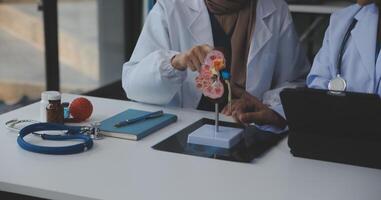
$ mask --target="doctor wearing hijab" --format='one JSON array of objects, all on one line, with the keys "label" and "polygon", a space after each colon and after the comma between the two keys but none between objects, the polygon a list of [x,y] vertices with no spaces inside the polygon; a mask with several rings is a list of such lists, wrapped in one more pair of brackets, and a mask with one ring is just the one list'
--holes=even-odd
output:
[{"label": "doctor wearing hijab", "polygon": [[203,95],[201,91],[196,88],[195,79],[206,55],[215,48],[222,48],[227,60],[227,67],[231,74],[231,79],[233,98],[238,99],[244,96],[248,95],[257,100],[258,107],[265,108],[266,116],[270,116],[262,128],[269,131],[278,132],[285,127],[282,107],[279,100],[279,91],[285,87],[293,87],[297,85],[294,81],[304,77],[308,73],[309,65],[298,39],[287,4],[282,0],[159,0],[149,14],[131,58],[123,67],[123,86],[128,98],[136,101],[150,104],[174,106],[212,111],[214,107]]},{"label": "doctor wearing hijab", "polygon": [[[312,69],[307,79],[307,84],[309,88],[326,89],[332,88],[332,81],[339,77],[344,84],[339,84],[339,91],[344,89],[347,91],[367,93],[373,93],[381,95],[381,90],[380,86],[381,80],[381,61],[379,55],[381,44],[380,15],[379,15],[381,0],[371,1],[373,0],[358,0],[356,4],[333,14],[330,20],[330,24],[326,33],[323,45],[315,59]],[[344,38],[348,38],[345,43]]]}]

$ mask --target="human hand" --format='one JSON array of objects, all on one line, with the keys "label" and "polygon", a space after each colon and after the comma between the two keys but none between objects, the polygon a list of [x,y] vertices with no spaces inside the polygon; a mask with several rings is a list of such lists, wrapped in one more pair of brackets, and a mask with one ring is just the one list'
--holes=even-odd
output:
[{"label": "human hand", "polygon": [[245,91],[241,91],[240,98],[234,99],[233,98],[229,105],[229,103],[228,103],[221,112],[223,114],[227,116],[232,116],[233,112],[239,110],[246,110],[247,112],[256,110],[255,109],[255,103],[258,101],[257,98],[251,95]]},{"label": "human hand", "polygon": [[195,46],[190,49],[187,51],[174,56],[171,61],[172,66],[177,69],[183,71],[187,69],[188,68],[193,71],[197,71],[200,69],[204,62],[204,60],[208,53],[212,51],[214,49],[208,45],[198,45],[200,46]]},{"label": "human hand", "polygon": [[233,101],[230,109],[228,104],[223,110],[222,113],[228,116],[232,116],[238,123],[247,125],[248,124],[254,123],[258,125],[272,125],[284,130],[286,126],[286,120],[255,97],[250,95],[246,93],[240,99]]}]

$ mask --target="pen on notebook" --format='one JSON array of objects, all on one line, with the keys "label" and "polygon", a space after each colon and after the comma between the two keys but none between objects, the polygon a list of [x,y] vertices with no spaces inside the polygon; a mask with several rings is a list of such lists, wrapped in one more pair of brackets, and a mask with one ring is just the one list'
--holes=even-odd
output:
[{"label": "pen on notebook", "polygon": [[126,119],[128,120],[121,121],[115,124],[114,126],[118,128],[121,127],[127,126],[127,125],[142,121],[153,118],[159,117],[163,115],[163,111],[158,111],[156,112],[149,113],[147,114],[136,118],[130,119]]}]

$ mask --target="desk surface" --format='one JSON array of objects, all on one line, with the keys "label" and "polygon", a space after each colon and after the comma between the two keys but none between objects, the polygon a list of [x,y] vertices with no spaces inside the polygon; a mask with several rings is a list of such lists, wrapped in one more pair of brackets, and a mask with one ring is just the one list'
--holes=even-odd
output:
[{"label": "desk surface", "polygon": [[330,14],[338,10],[346,7],[352,4],[354,4],[353,3],[345,1],[334,1],[336,2],[327,1],[326,3],[319,5],[307,5],[299,4],[301,5],[295,4],[290,4],[289,7],[290,11],[296,13],[301,13],[320,14]]},{"label": "desk surface", "polygon": [[[39,115],[39,104],[34,104],[0,116],[0,190],[53,199],[132,199],[136,200],[143,199],[182,199],[186,200],[205,199],[249,199],[272,200],[284,199],[303,200],[307,199],[312,200],[336,200],[340,199],[351,200],[365,199],[370,200],[379,200],[381,196],[381,170],[292,157],[285,139],[263,157],[250,164],[245,164],[163,152],[154,150],[151,147],[202,117],[213,117],[212,113],[191,110],[163,109],[168,112],[177,114],[179,118],[178,122],[167,127],[154,134],[149,136],[138,142],[111,138],[96,141],[93,149],[85,153],[66,156],[58,156],[38,154],[25,151],[17,146],[16,141],[17,134],[4,129],[3,122],[14,118],[33,119],[37,120]],[[129,108],[143,109],[155,111],[160,108],[124,101],[109,100],[98,98],[90,98],[95,106],[94,114],[92,120],[101,120]],[[71,95],[64,95],[64,99],[71,100],[77,96]]]}]

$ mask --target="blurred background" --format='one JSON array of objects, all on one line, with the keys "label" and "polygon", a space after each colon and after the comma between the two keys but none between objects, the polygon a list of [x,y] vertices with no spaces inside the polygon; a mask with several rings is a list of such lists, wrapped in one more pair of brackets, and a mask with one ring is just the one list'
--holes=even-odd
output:
[{"label": "blurred background", "polygon": [[[132,52],[146,15],[154,4],[155,0],[12,0],[0,0],[0,114],[39,100],[41,92],[47,90],[59,90],[64,92],[120,99],[127,99],[120,84],[122,66],[129,58]],[[311,60],[319,49],[330,14],[334,11],[350,5],[353,1],[288,0],[298,32]]]}]

